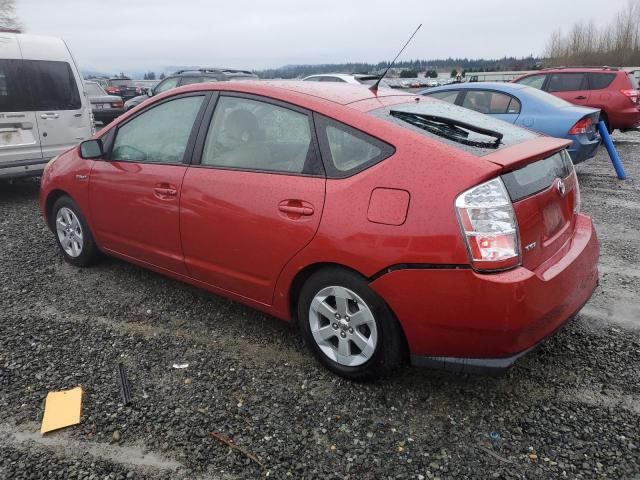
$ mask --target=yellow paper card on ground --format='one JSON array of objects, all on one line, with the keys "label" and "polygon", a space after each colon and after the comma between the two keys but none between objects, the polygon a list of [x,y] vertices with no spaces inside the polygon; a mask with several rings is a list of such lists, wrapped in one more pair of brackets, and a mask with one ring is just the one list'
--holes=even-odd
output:
[{"label": "yellow paper card on ground", "polygon": [[44,413],[41,428],[41,433],[45,433],[53,430],[80,423],[82,399],[83,392],[81,387],[77,387],[66,391],[50,392],[47,394]]}]

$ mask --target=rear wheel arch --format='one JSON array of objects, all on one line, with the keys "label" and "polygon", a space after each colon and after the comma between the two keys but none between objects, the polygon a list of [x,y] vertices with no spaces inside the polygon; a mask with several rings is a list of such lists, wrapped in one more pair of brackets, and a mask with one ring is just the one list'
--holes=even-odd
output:
[{"label": "rear wheel arch", "polygon": [[[298,303],[302,289],[306,281],[313,275],[322,270],[338,269],[354,273],[369,283],[369,279],[360,272],[353,268],[342,264],[331,262],[322,262],[311,264],[305,267],[297,273],[293,280],[289,289],[289,307],[292,323],[297,325],[299,319],[297,313]],[[398,324],[402,333],[406,348],[408,352],[408,344],[404,327],[393,310],[384,299],[382,299],[390,313]]]}]

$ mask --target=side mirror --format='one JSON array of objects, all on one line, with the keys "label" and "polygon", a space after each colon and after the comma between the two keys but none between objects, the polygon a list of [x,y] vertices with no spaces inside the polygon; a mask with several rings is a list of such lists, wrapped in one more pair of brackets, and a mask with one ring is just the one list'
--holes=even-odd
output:
[{"label": "side mirror", "polygon": [[80,157],[84,159],[90,159],[101,158],[104,154],[104,149],[102,140],[98,139],[90,139],[92,140],[87,140],[80,143]]},{"label": "side mirror", "polygon": [[148,88],[147,88],[146,92],[149,97],[152,97],[154,93],[152,88],[150,87]]}]

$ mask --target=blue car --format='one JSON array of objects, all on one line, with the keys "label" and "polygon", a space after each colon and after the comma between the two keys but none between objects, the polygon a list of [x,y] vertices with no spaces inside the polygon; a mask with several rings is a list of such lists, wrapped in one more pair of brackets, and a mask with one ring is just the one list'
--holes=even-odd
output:
[{"label": "blue car", "polygon": [[568,150],[574,163],[580,163],[594,156],[601,141],[597,131],[600,110],[578,106],[535,88],[520,84],[512,83],[474,82],[432,88],[418,92],[423,95],[435,98],[499,118],[505,121],[558,138],[566,138],[574,142]]}]

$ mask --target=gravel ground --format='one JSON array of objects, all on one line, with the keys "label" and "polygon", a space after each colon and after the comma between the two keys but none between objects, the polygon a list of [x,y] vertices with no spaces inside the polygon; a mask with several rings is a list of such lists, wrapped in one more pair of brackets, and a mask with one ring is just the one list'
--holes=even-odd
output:
[{"label": "gravel ground", "polygon": [[[0,478],[111,478],[248,478],[468,479],[503,478],[640,479],[640,232],[640,133],[617,134],[616,141],[630,179],[618,182],[605,152],[578,168],[584,210],[593,216],[602,244],[600,288],[576,320],[500,378],[484,378],[404,367],[393,378],[373,384],[353,384],[331,375],[312,361],[295,332],[283,323],[245,307],[111,258],[92,269],[81,270],[65,264],[37,211],[37,182],[0,183],[0,392]],[[81,424],[42,436],[38,432],[45,393],[80,385],[86,390]],[[116,373],[117,362],[125,364],[132,385],[134,405],[121,406]],[[208,433],[213,432],[233,440],[238,448],[231,448]],[[188,368],[173,369],[175,363],[188,362]]]}]

